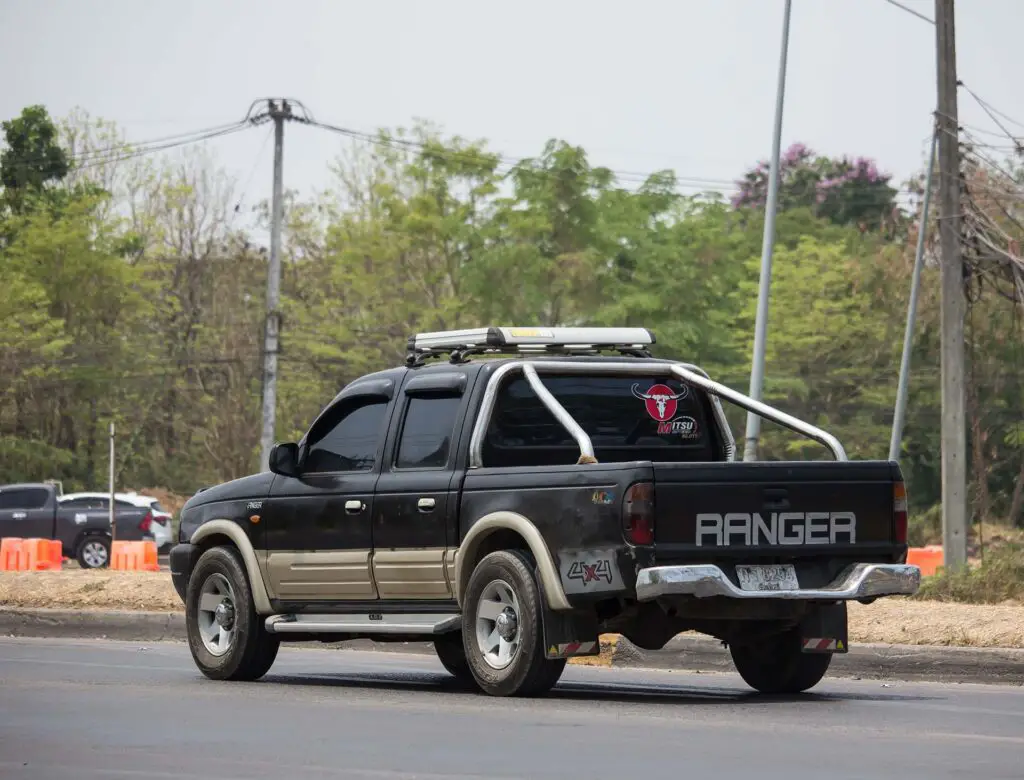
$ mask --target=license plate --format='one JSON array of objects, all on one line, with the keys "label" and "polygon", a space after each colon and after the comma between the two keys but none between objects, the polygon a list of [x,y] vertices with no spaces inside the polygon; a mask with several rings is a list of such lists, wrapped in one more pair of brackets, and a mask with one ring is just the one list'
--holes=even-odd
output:
[{"label": "license plate", "polygon": [[777,565],[737,565],[736,570],[741,589],[747,591],[782,591],[800,589],[794,567],[787,564]]}]

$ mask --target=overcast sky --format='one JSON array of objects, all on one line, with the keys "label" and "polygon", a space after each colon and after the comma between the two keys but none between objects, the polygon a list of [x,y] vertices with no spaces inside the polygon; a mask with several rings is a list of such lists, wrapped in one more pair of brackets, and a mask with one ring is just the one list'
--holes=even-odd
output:
[{"label": "overcast sky", "polygon": [[[519,0],[515,3],[456,0],[319,0],[0,0],[0,118],[13,117],[27,104],[42,103],[57,117],[77,106],[118,123],[134,141],[207,127],[241,118],[253,99],[274,94],[298,98],[322,121],[366,131],[425,118],[463,136],[488,138],[494,148],[514,157],[537,154],[545,140],[555,136],[586,147],[594,163],[632,172],[672,167],[680,176],[730,181],[769,154],[784,0]],[[935,27],[883,0],[794,0],[782,145],[800,141],[823,153],[870,156],[900,181],[923,164],[935,96]],[[959,77],[985,99],[1013,118],[1024,121],[1024,48],[1019,46],[1024,0],[958,0],[956,19]],[[266,126],[210,142],[222,164],[244,184],[248,203],[270,195],[271,153]],[[285,185],[308,192],[327,183],[326,165],[343,141],[329,132],[288,124],[285,145]],[[960,91],[960,122],[994,130],[994,124],[968,95]],[[934,0],[901,0],[931,18]]]}]

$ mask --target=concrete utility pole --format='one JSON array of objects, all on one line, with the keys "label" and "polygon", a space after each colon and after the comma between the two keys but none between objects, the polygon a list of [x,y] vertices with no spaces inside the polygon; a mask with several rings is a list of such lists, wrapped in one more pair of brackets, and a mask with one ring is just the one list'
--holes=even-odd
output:
[{"label": "concrete utility pole", "polygon": [[283,217],[283,141],[285,120],[291,117],[291,108],[287,100],[268,100],[268,113],[274,124],[275,143],[274,148],[272,213],[271,218],[270,254],[268,270],[263,378],[261,449],[261,471],[269,470],[269,454],[274,444],[276,413],[277,364],[280,324],[280,315],[278,310],[280,291],[281,263],[280,257],[281,225]]},{"label": "concrete utility pole", "polygon": [[960,175],[954,9],[954,0],[935,0],[938,108],[941,274],[941,360],[942,408],[941,439],[942,521],[945,567],[949,570],[958,570],[966,564],[967,533],[964,321],[966,306],[964,291],[963,264],[960,249]]},{"label": "concrete utility pole", "polygon": [[[778,196],[781,135],[786,77],[791,6],[791,0],[785,0],[782,42],[778,74],[778,81],[771,157],[763,237],[762,254],[749,397],[761,401],[764,373],[768,309]],[[761,422],[760,416],[748,411],[743,461],[756,461]]]},{"label": "concrete utility pole", "polygon": [[937,128],[933,127],[933,131],[920,222],[908,309],[896,402],[895,406],[889,453],[889,461],[899,460],[909,385],[910,361],[921,273],[923,266],[925,242],[930,206],[934,168],[939,134]]}]

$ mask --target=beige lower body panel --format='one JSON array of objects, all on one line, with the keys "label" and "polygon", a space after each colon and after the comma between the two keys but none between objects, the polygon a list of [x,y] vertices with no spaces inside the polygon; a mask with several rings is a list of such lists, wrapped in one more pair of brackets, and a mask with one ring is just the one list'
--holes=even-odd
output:
[{"label": "beige lower body panel", "polygon": [[272,551],[267,554],[265,566],[268,584],[274,598],[284,600],[370,600],[379,597],[371,573],[371,550],[343,550],[339,551]]},{"label": "beige lower body panel", "polygon": [[416,549],[378,550],[373,553],[371,568],[380,599],[450,599],[453,594],[449,575],[445,548]]}]

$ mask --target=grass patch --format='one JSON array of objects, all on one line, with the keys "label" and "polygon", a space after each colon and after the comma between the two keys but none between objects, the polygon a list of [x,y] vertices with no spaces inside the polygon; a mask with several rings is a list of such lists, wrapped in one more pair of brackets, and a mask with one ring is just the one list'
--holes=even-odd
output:
[{"label": "grass patch", "polygon": [[952,573],[941,570],[936,576],[925,578],[918,593],[913,598],[923,600],[977,604],[997,604],[1007,602],[1024,602],[1024,543],[1005,543],[986,550],[984,560],[980,564],[967,567],[958,572]]}]

